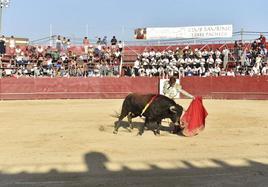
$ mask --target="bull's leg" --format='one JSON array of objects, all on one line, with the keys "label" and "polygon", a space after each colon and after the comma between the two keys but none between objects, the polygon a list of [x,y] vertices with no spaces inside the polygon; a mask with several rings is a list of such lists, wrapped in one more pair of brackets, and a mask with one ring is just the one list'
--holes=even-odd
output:
[{"label": "bull's leg", "polygon": [[120,116],[119,117],[118,121],[115,123],[114,129],[113,133],[116,134],[118,133],[118,129],[119,129],[121,125],[121,121],[128,115],[128,112],[126,111],[122,111]]},{"label": "bull's leg", "polygon": [[145,118],[145,123],[144,123],[140,126],[139,131],[137,135],[142,135],[144,132],[144,127],[147,126],[147,125],[149,122],[147,118]]},{"label": "bull's leg", "polygon": [[155,128],[152,130],[155,136],[156,135],[160,135],[160,130],[161,126],[160,128],[161,123],[161,119],[160,121],[157,121],[156,124],[157,125],[156,128]]},{"label": "bull's leg", "polygon": [[130,127],[131,130],[133,130],[133,126],[132,121],[133,114],[131,113],[129,113],[128,116],[127,116]]},{"label": "bull's leg", "polygon": [[161,121],[163,120],[159,120],[158,122],[157,120],[157,127],[156,131],[157,135],[160,135]]}]

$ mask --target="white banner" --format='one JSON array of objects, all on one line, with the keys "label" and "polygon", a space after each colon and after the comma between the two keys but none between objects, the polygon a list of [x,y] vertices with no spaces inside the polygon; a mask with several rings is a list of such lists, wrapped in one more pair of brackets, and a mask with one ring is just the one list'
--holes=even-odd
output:
[{"label": "white banner", "polygon": [[162,39],[183,38],[215,38],[232,37],[233,30],[233,26],[231,25],[212,25],[210,26],[202,26],[182,27],[169,27],[149,28],[144,28],[136,29],[135,31],[135,35],[136,39]]}]

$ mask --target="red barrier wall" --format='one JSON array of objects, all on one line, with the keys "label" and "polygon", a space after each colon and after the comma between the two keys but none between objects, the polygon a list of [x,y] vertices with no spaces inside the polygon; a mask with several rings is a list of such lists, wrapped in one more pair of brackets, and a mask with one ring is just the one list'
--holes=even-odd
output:
[{"label": "red barrier wall", "polygon": [[205,98],[224,99],[268,99],[268,76],[258,76],[254,77],[244,76],[239,77],[203,77],[205,78],[199,77],[186,77],[181,80],[182,87],[186,90],[194,95],[199,95]]},{"label": "red barrier wall", "polygon": [[[91,98],[101,99],[105,98],[110,99],[124,98],[128,93],[135,92],[146,94],[147,93],[152,93],[157,94],[159,89],[159,78],[140,77],[132,78],[123,77],[121,78],[116,78],[106,77],[104,78],[18,78],[20,79],[12,78],[6,78],[0,79],[0,99],[74,99]],[[268,99],[268,76],[244,77],[186,77],[181,80],[182,87],[190,93],[194,95],[199,95],[205,98],[222,99]]]},{"label": "red barrier wall", "polygon": [[136,92],[145,94],[148,93],[153,93],[158,94],[158,89],[159,79],[157,78],[142,77],[132,78],[125,78],[127,77],[117,78],[106,77],[104,78],[18,78],[20,79],[12,78],[6,78],[0,79],[0,97],[3,101],[3,99],[67,99],[71,99],[94,98],[98,99],[107,98],[124,98],[128,94],[132,92]]}]

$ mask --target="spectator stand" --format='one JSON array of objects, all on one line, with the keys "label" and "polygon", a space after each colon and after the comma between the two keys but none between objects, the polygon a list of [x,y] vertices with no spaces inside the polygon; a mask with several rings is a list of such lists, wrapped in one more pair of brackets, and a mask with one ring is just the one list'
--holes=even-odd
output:
[{"label": "spectator stand", "polygon": [[[159,41],[127,42],[123,42],[120,49],[119,44],[114,47],[108,44],[90,42],[91,46],[89,51],[86,54],[82,45],[82,38],[71,38],[68,43],[62,44],[62,48],[58,49],[55,46],[57,35],[51,36],[32,41],[28,45],[20,45],[17,52],[12,51],[7,47],[7,53],[1,57],[1,70],[3,70],[3,76],[30,76],[71,77],[69,76],[85,77],[120,76],[152,76],[167,77],[173,74],[178,74],[182,76],[213,76],[226,75],[230,71],[232,76],[234,72],[237,75],[260,75],[265,74],[266,70],[264,69],[267,59],[267,45],[263,45],[260,38],[249,41],[229,40],[199,40],[195,39],[189,40]],[[158,70],[158,64],[151,65],[146,62],[145,66],[150,68],[139,67],[135,69],[135,62],[140,59],[145,51],[146,56],[151,52],[152,57],[159,51],[161,60],[166,60],[165,68]],[[202,59],[202,53],[209,53],[210,51],[213,58],[211,65],[215,65],[217,59],[218,66],[212,67],[206,62],[209,55],[205,55],[205,72],[203,72],[200,62]],[[178,48],[184,50],[182,62],[185,67],[181,68],[178,57],[176,53]],[[223,48],[229,49],[228,58],[228,62],[225,67],[221,61],[223,61]],[[59,36],[63,40],[68,42],[68,37]],[[42,53],[38,51],[39,46],[44,49]],[[255,40],[258,48],[253,50]],[[148,59],[151,64],[151,57]],[[140,71],[144,71],[141,73],[136,73]],[[220,57],[216,59],[217,55],[215,53]]]}]

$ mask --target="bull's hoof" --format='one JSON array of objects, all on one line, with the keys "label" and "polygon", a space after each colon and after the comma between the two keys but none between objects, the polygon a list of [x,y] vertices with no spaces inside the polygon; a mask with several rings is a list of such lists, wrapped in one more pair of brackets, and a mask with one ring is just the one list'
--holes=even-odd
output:
[{"label": "bull's hoof", "polygon": [[142,136],[143,133],[139,132],[138,131],[137,136]]},{"label": "bull's hoof", "polygon": [[118,134],[118,131],[114,130],[113,133],[114,134]]},{"label": "bull's hoof", "polygon": [[160,136],[160,131],[156,130],[157,131],[153,131],[155,136]]}]

